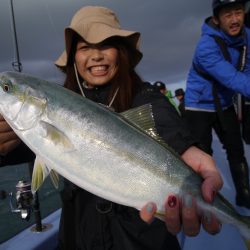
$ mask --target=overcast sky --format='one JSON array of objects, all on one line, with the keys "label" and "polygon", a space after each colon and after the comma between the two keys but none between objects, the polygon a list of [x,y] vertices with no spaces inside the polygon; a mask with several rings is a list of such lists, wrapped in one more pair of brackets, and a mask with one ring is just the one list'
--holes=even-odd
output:
[{"label": "overcast sky", "polygon": [[[69,25],[71,19],[74,14],[80,7],[88,5],[99,5],[108,7],[114,10],[119,17],[122,28],[141,32],[141,50],[144,55],[142,60],[137,69],[137,71],[145,81],[153,82],[157,80],[161,80],[167,84],[177,84],[185,81],[191,62],[194,49],[201,32],[201,26],[205,18],[211,14],[211,0],[170,0],[172,1],[164,0],[13,0],[17,33],[20,57],[24,73],[32,74],[45,79],[56,81],[61,81],[62,77],[57,68],[53,65],[53,61],[57,58],[64,48],[64,28]],[[0,0],[0,29],[1,33],[0,52],[0,71],[12,70],[12,62],[15,61],[15,51],[13,39],[10,5],[10,0]]]}]

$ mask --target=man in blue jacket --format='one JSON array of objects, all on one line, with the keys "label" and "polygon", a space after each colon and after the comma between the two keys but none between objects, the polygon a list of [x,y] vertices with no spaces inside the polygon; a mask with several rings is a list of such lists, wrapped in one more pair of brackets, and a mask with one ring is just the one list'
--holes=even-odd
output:
[{"label": "man in blue jacket", "polygon": [[249,98],[250,96],[250,50],[248,42],[250,39],[250,30],[244,26],[245,4],[245,0],[213,0],[212,4],[213,12],[213,16],[206,19],[202,28],[202,35],[197,45],[193,59],[193,63],[188,76],[185,98],[185,116],[190,127],[192,133],[198,137],[202,143],[206,152],[212,155],[212,129],[215,130],[226,151],[232,176],[236,190],[236,205],[250,208],[249,174],[248,167],[245,157],[239,122],[235,110],[233,103],[233,98],[236,93],[240,93]]}]

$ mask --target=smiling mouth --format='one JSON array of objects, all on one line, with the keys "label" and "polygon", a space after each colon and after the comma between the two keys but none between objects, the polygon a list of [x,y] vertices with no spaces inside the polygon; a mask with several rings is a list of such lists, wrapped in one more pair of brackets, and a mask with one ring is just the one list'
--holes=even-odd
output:
[{"label": "smiling mouth", "polygon": [[240,25],[236,24],[234,25],[233,25],[229,28],[232,29],[239,29],[240,27]]},{"label": "smiling mouth", "polygon": [[102,75],[107,74],[109,67],[108,65],[100,65],[96,66],[93,66],[89,67],[89,72],[90,70],[91,74],[99,76],[100,75]]}]

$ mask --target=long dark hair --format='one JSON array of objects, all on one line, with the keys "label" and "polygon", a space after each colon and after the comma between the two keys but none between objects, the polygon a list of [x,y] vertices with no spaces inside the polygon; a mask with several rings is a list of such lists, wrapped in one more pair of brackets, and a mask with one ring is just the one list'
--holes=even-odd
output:
[{"label": "long dark hair", "polygon": [[[130,108],[132,104],[133,99],[136,94],[140,89],[142,85],[142,81],[141,79],[134,69],[133,56],[134,49],[128,44],[124,38],[116,37],[112,37],[114,38],[107,39],[104,43],[117,48],[118,50],[118,69],[117,73],[110,83],[111,85],[110,91],[108,97],[108,102],[110,102],[116,91],[118,87],[119,90],[114,101],[112,105],[116,112],[121,112],[126,110]],[[72,39],[72,44],[70,53],[65,72],[66,74],[66,78],[64,84],[65,87],[75,92],[80,94],[80,90],[77,82],[74,70],[74,57],[76,52],[76,48],[77,42],[81,39],[76,33]]]}]

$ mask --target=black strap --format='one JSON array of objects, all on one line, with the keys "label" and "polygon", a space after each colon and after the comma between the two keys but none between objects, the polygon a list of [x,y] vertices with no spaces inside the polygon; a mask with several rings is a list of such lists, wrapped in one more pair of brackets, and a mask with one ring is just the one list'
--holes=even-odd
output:
[{"label": "black strap", "polygon": [[214,35],[213,37],[215,41],[216,41],[219,46],[224,57],[227,61],[231,62],[231,57],[229,53],[226,45],[224,41],[221,37],[217,36]]},{"label": "black strap", "polygon": [[[214,98],[215,108],[216,108],[222,129],[223,131],[223,116],[222,118],[223,112],[222,108],[218,94],[217,87],[218,81],[212,76],[202,71],[193,63],[193,67],[196,72],[204,78],[212,82],[212,93]],[[228,51],[227,46],[222,38],[214,35],[213,37],[216,42],[220,48],[221,51],[225,59],[229,62],[231,62],[231,57]],[[246,63],[246,56],[247,48],[245,44],[244,46],[242,46],[240,50],[240,54],[238,63],[237,68],[239,71],[243,71]]]},{"label": "black strap", "polygon": [[[222,116],[223,112],[222,108],[218,94],[216,81],[217,80],[213,81],[212,89],[212,93],[214,98],[215,106],[218,113],[218,115],[221,125],[221,126],[223,130],[223,118]],[[229,62],[231,62],[231,57],[229,53],[225,43],[223,39],[221,37],[217,36],[213,36],[214,39],[217,43],[218,44],[225,59],[226,60]]]}]

